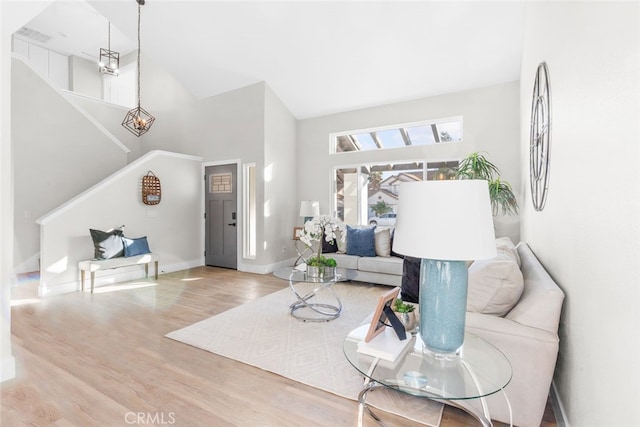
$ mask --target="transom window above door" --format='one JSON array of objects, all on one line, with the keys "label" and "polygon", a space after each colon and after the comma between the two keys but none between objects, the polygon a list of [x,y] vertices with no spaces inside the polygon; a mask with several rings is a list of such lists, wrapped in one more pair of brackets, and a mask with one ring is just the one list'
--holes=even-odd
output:
[{"label": "transom window above door", "polygon": [[380,150],[441,143],[458,142],[462,141],[462,116],[457,117],[379,128],[331,134],[331,153],[354,152],[361,151]]}]

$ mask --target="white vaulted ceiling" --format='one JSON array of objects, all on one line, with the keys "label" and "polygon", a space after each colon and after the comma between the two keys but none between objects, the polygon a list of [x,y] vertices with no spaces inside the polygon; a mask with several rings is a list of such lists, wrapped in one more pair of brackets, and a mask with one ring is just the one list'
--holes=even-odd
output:
[{"label": "white vaulted ceiling", "polygon": [[[244,2],[147,0],[142,9],[142,50],[166,69],[195,96],[201,99],[262,81],[267,83],[295,116],[300,119],[513,81],[519,78],[525,5],[521,2],[345,1],[286,1],[280,2],[260,1]],[[83,46],[98,35],[104,42],[106,31],[104,24],[80,25],[76,14],[53,12],[65,2],[58,0],[27,26],[48,22],[56,28],[44,28],[47,32],[67,34],[67,52],[95,51],[95,47]],[[72,1],[64,7],[80,4],[98,12],[96,19],[108,19],[123,36],[123,40],[111,43],[114,49],[130,50],[136,41],[137,2],[133,0],[101,1]],[[84,37],[70,37],[70,30],[58,29],[64,27],[85,31]]]}]

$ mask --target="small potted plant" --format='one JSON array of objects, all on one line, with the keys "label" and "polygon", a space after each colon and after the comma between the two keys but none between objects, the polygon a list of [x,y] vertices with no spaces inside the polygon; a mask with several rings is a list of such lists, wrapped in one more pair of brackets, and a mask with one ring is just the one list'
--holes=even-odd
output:
[{"label": "small potted plant", "polygon": [[404,326],[406,331],[409,332],[413,331],[417,325],[417,319],[415,315],[415,306],[412,304],[403,302],[401,298],[397,298],[393,304],[392,309],[400,321]]},{"label": "small potted plant", "polygon": [[312,220],[306,222],[299,239],[308,246],[311,247],[313,243],[317,241],[318,247],[316,256],[310,258],[306,261],[307,267],[307,275],[310,277],[331,277],[335,276],[337,262],[332,258],[327,258],[322,255],[322,241],[323,239],[330,243],[334,241],[338,237],[335,231],[342,231],[340,235],[342,239],[345,235],[342,222],[328,215],[315,216]]},{"label": "small potted plant", "polygon": [[336,271],[337,263],[335,259],[331,258],[327,258],[321,255],[307,259],[307,274],[311,277],[335,277]]}]

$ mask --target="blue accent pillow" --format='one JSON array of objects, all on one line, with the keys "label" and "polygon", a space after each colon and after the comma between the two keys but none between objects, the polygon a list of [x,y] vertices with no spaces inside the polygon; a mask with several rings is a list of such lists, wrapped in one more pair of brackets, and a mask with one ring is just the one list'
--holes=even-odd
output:
[{"label": "blue accent pillow", "polygon": [[124,257],[130,257],[151,253],[148,244],[146,236],[138,238],[131,238],[123,237],[122,239],[124,246]]},{"label": "blue accent pillow", "polygon": [[115,229],[107,232],[90,228],[90,234],[94,244],[94,259],[109,259],[123,256],[123,233],[121,229]]},{"label": "blue accent pillow", "polygon": [[375,227],[357,228],[353,228],[347,224],[347,255],[354,255],[366,257],[376,257],[375,246]]}]

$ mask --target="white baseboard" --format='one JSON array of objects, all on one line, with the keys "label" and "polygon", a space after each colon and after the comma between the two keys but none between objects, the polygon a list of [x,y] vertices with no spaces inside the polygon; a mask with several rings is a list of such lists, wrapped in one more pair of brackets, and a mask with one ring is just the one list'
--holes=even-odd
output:
[{"label": "white baseboard", "polygon": [[14,273],[15,275],[27,273],[35,272],[40,270],[40,253],[38,252],[14,268]]},{"label": "white baseboard", "polygon": [[550,392],[550,397],[552,406],[558,427],[570,427],[569,421],[567,416],[556,386],[555,381],[552,381],[552,386]]},{"label": "white baseboard", "polygon": [[271,273],[280,268],[285,267],[292,266],[295,261],[295,257],[290,259],[286,260],[275,263],[264,265],[260,265],[243,263],[239,263],[238,267],[238,271],[259,274],[267,274]]},{"label": "white baseboard", "polygon": [[[117,283],[145,278],[144,269],[139,266],[132,266],[115,269],[100,271],[96,273],[94,288],[110,285]],[[81,284],[79,280],[70,282],[51,285],[44,283],[40,283],[38,290],[38,296],[42,297],[74,292],[81,290]],[[203,265],[201,259],[197,259],[171,264],[165,264],[159,263],[159,274],[164,274],[187,269]],[[87,276],[84,283],[85,291],[90,290],[90,280]],[[149,266],[149,277],[153,277],[155,273],[153,265]]]},{"label": "white baseboard", "polygon": [[15,363],[15,358],[12,356],[3,359],[0,368],[0,382],[2,382],[15,378],[16,374]]}]

